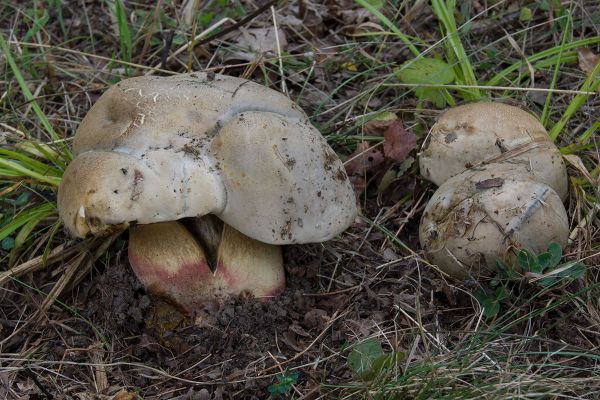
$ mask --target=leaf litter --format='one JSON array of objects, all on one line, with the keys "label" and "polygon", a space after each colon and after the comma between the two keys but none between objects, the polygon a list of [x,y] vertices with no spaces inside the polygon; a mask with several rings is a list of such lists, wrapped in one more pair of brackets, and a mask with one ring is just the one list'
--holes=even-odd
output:
[{"label": "leaf litter", "polygon": [[[12,335],[38,308],[64,268],[42,270],[6,284],[0,317],[0,335],[3,369],[0,373],[0,398],[37,398],[76,399],[128,400],[137,399],[268,399],[270,386],[285,383],[286,394],[306,398],[346,398],[362,390],[355,371],[348,363],[352,346],[372,339],[378,343],[372,352],[359,348],[360,357],[385,354],[408,354],[402,368],[451,356],[438,341],[452,350],[469,340],[468,331],[481,324],[466,290],[451,285],[396,242],[418,250],[417,226],[421,203],[428,187],[419,183],[412,168],[411,139],[399,129],[391,138],[385,137],[385,127],[369,134],[365,125],[367,137],[360,150],[346,158],[372,153],[354,167],[352,179],[363,179],[362,216],[346,234],[322,245],[286,246],[284,252],[288,286],[282,296],[266,304],[242,297],[221,305],[208,325],[200,328],[176,312],[169,321],[153,319],[162,309],[157,300],[145,294],[130,270],[122,246],[97,262],[91,274],[70,292],[63,293],[36,324],[18,335]],[[335,109],[353,117],[362,105],[351,100],[371,82],[395,72],[391,67],[380,76],[365,74],[366,80],[354,79],[371,66],[363,59],[370,57],[380,65],[399,65],[412,57],[392,36],[377,44],[373,36],[364,41],[357,33],[381,34],[388,27],[353,1],[325,3],[308,0],[276,8],[280,28],[286,33],[285,67],[291,95],[328,130],[327,117],[318,115],[325,109]],[[125,72],[114,59],[118,35],[112,34],[110,13],[86,0],[75,13],[65,8],[64,21],[77,43],[64,39],[56,22],[45,25],[42,40],[63,39],[63,45],[47,53],[48,81],[40,80],[41,100],[45,110],[55,116],[71,116],[63,122],[66,137],[104,89]],[[262,54],[275,58],[269,46],[249,45],[252,62],[237,67],[220,65],[212,56],[227,46],[231,53],[237,48],[233,34],[166,60],[161,67],[178,73],[192,59],[194,68],[245,76],[276,88],[281,78]],[[540,341],[528,338],[537,351],[562,350],[568,345],[590,350],[597,339],[586,330],[592,320],[584,308],[573,314],[571,302],[561,306],[555,304],[545,317],[511,329],[511,341],[526,330],[546,334]],[[433,89],[402,97],[402,91],[383,91],[371,100],[369,113],[385,104],[408,109],[443,101],[442,90]],[[399,29],[437,40],[437,22],[426,2],[419,2],[399,21]],[[139,58],[138,74],[147,72],[142,64],[155,65],[169,52],[167,30],[152,35],[153,49]],[[494,40],[502,37],[494,18],[474,19],[472,34]],[[15,17],[5,21],[5,30],[19,40],[30,27]],[[244,29],[273,29],[269,11],[250,22]],[[580,371],[593,370],[593,363],[580,358],[570,363]],[[24,102],[8,90],[1,107]],[[527,51],[537,52],[540,39],[532,34]],[[36,132],[34,125],[24,116],[17,126]],[[504,25],[513,32],[519,22],[519,12]],[[574,392],[587,390],[583,379],[570,384]],[[577,87],[577,77],[566,76],[565,86]],[[132,17],[140,4],[126,2]],[[104,59],[78,53],[92,49]],[[52,21],[59,21],[55,8],[48,7]],[[470,43],[469,54],[477,54],[478,43]],[[588,124],[580,112],[576,126]],[[494,352],[505,344],[500,340],[492,347]],[[88,35],[93,34],[92,47],[86,47]],[[498,41],[499,63],[504,50]],[[68,98],[69,110],[59,107]],[[350,153],[342,146],[336,147],[342,154]],[[595,65],[595,56],[583,65]],[[536,73],[550,78],[544,69]],[[584,299],[594,313],[593,302]],[[351,61],[352,70],[341,66]],[[391,182],[381,185],[386,174]],[[385,185],[384,191],[369,190]],[[219,2],[206,2],[218,8]],[[8,113],[3,121],[12,122]]]}]

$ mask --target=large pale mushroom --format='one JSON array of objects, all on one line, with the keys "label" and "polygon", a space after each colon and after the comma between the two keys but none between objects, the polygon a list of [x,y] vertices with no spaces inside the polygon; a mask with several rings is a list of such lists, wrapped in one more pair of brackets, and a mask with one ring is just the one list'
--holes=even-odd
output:
[{"label": "large pale mushroom", "polygon": [[125,80],[110,88],[94,105],[82,122],[75,136],[73,146],[76,157],[66,170],[58,194],[59,213],[67,229],[76,236],[97,235],[134,225],[130,232],[129,257],[134,271],[146,287],[189,312],[208,298],[248,292],[256,296],[272,296],[284,286],[284,277],[279,245],[325,241],[340,233],[351,224],[356,214],[355,197],[340,160],[298,106],[282,94],[247,80],[226,76],[195,73],[170,77],[140,77]]}]

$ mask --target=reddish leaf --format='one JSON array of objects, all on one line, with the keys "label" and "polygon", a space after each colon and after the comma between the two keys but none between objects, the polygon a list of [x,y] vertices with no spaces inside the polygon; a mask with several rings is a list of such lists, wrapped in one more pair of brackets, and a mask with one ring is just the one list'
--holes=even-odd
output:
[{"label": "reddish leaf", "polygon": [[369,143],[363,140],[357,147],[355,152],[350,155],[345,165],[348,175],[363,175],[374,170],[378,166],[384,162],[384,157],[380,149],[378,148],[371,147]]},{"label": "reddish leaf", "polygon": [[401,162],[405,160],[409,153],[416,147],[417,139],[415,135],[404,128],[402,122],[399,120],[393,120],[385,131],[384,134],[385,141],[383,151],[386,157],[397,162]]}]

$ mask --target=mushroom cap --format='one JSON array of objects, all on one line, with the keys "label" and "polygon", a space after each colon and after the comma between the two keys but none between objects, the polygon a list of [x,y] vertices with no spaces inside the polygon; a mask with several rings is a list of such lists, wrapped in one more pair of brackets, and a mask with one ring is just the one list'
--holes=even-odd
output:
[{"label": "mushroom cap", "polygon": [[439,186],[451,177],[456,175],[467,169],[492,163],[513,164],[517,170],[525,171],[532,175],[533,179],[546,184],[553,188],[564,200],[568,194],[568,179],[565,165],[559,151],[550,139],[545,129],[536,117],[520,108],[500,103],[482,102],[468,104],[452,108],[446,111],[431,129],[429,140],[419,158],[421,175]]},{"label": "mushroom cap", "polygon": [[450,275],[459,279],[476,279],[490,276],[495,268],[496,260],[510,260],[514,249],[525,248],[537,253],[544,252],[552,241],[564,246],[568,243],[569,227],[567,213],[557,193],[547,185],[532,180],[509,164],[481,170],[468,170],[449,179],[438,188],[425,208],[419,229],[419,239],[428,259]]},{"label": "mushroom cap", "polygon": [[125,80],[115,85],[99,98],[83,120],[75,136],[73,146],[76,158],[65,172],[58,194],[59,212],[68,230],[80,237],[90,234],[99,234],[111,228],[132,222],[152,223],[213,214],[247,236],[271,244],[318,242],[332,238],[351,224],[357,212],[354,193],[340,160],[301,109],[283,94],[247,80],[221,75],[208,76],[204,72],[166,77],[139,77]]}]

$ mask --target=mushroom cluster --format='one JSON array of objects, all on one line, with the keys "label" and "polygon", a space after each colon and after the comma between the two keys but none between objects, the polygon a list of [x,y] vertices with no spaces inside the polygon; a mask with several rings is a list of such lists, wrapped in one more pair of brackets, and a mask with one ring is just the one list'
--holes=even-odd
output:
[{"label": "mushroom cluster", "polygon": [[484,102],[460,106],[447,110],[432,128],[419,160],[421,175],[439,186],[424,211],[419,230],[420,242],[429,260],[451,276],[461,280],[475,280],[492,275],[497,260],[509,261],[520,247],[535,252],[543,252],[552,241],[563,246],[567,244],[569,229],[567,214],[563,202],[568,194],[568,179],[565,166],[560,153],[537,118],[519,108],[499,103]]},{"label": "mushroom cluster", "polygon": [[66,170],[58,192],[59,214],[69,232],[78,237],[97,235],[129,227],[129,259],[133,269],[148,291],[163,297],[188,313],[212,299],[247,292],[257,297],[269,297],[278,293],[285,284],[280,245],[324,241],[342,232],[352,223],[357,212],[354,193],[340,160],[302,110],[283,94],[247,80],[215,74],[194,73],[169,77],[138,77],[121,81],[101,96],[83,120],[74,137],[73,148],[76,157]]}]

